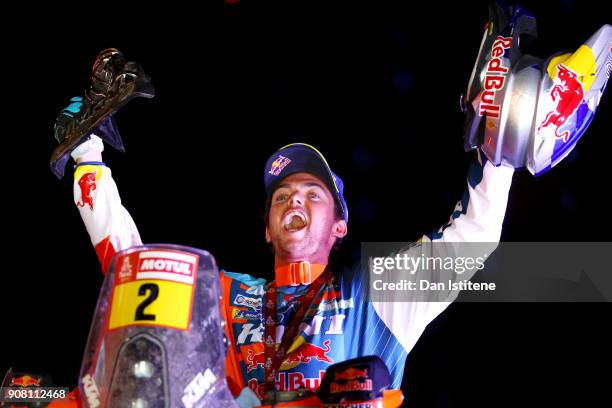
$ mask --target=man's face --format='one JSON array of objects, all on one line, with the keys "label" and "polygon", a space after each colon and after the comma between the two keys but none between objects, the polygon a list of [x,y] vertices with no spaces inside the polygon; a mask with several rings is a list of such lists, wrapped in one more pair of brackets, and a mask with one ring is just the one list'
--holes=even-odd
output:
[{"label": "man's face", "polygon": [[345,220],[336,220],[335,203],[334,198],[323,182],[317,177],[308,173],[295,173],[282,180],[272,196],[266,231],[266,241],[273,245],[277,262],[309,261],[313,263],[327,263],[330,251],[336,240],[345,236],[347,232],[347,226]]}]

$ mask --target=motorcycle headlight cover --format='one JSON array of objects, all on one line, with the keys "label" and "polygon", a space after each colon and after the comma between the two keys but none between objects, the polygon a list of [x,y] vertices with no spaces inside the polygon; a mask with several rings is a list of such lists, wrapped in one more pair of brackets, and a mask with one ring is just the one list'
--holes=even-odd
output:
[{"label": "motorcycle headlight cover", "polygon": [[220,294],[219,273],[213,256],[202,250],[176,245],[156,244],[129,248],[116,254],[111,263],[101,290],[82,365],[79,382],[84,407],[172,408],[177,407],[193,408],[206,406],[235,407],[235,402],[227,387],[225,379],[225,356],[224,331],[220,309]]},{"label": "motorcycle headlight cover", "polygon": [[592,120],[612,70],[612,26],[604,25],[573,53],[557,53],[546,59],[521,54],[520,43],[537,35],[535,18],[519,6],[504,7],[497,3],[490,5],[488,22],[486,26],[479,53],[466,92],[462,98],[462,108],[466,114],[464,145],[465,151],[479,148],[494,165],[506,164],[518,168],[526,167],[534,176],[543,174],[558,163],[569,154]]}]

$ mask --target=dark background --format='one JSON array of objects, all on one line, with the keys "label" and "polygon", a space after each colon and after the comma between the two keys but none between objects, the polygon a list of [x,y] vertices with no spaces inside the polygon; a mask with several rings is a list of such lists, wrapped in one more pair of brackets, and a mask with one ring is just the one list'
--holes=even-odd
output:
[{"label": "dark background", "polygon": [[[208,249],[224,269],[270,277],[273,259],[263,239],[263,166],[268,156],[280,146],[298,141],[317,145],[346,184],[350,232],[339,257],[344,264],[356,260],[361,241],[411,241],[445,222],[464,189],[469,156],[462,148],[463,117],[458,102],[472,69],[487,16],[487,2],[347,5],[244,2],[233,4],[219,2],[206,11],[166,4],[155,10],[125,3],[122,7],[101,6],[96,10],[37,10],[36,18],[26,9],[3,16],[17,28],[5,28],[3,145],[4,269],[0,285],[3,316],[0,374],[10,367],[53,375],[56,385],[76,385],[82,354],[102,278],[97,260],[72,199],[72,176],[59,181],[48,170],[54,118],[71,96],[81,94],[88,82],[91,64],[100,49],[112,46],[141,63],[152,78],[158,95],[152,100],[135,100],[115,116],[128,151],[124,156],[108,148],[104,155],[144,241],[182,244]],[[464,304],[452,304],[427,330],[408,358],[403,389],[409,406],[492,406],[603,398],[610,365],[610,304]],[[610,94],[603,98],[594,121],[570,157],[540,179],[522,171],[515,175],[502,237],[503,241],[606,241],[612,224],[609,213]],[[611,22],[610,13],[589,1],[523,2],[538,18],[540,39],[530,52],[543,57],[565,48],[574,50],[603,24]]]}]

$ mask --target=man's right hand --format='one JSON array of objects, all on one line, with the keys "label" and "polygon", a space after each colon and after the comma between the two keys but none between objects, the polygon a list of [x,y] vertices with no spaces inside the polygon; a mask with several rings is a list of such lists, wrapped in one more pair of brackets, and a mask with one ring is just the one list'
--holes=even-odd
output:
[{"label": "man's right hand", "polygon": [[77,164],[77,165],[83,162],[102,162],[102,154],[101,154],[104,149],[104,145],[102,139],[94,134],[91,134],[88,140],[85,141],[76,147],[70,154],[72,158]]},{"label": "man's right hand", "polygon": [[[105,149],[101,138],[91,133],[89,138],[84,140],[69,154],[78,165],[82,162],[102,162],[101,152]],[[70,99],[70,104],[64,108],[55,121],[54,130],[54,136],[58,143],[62,142],[65,135],[65,130],[69,123],[79,117],[82,113],[83,105],[88,102],[81,97],[74,97]]]},{"label": "man's right hand", "polygon": [[[56,121],[54,131],[55,137],[59,144],[51,155],[50,164],[51,170],[58,178],[62,178],[69,155],[75,158],[74,149],[90,138],[90,134],[94,132],[108,144],[121,152],[125,151],[121,137],[114,121],[113,116],[119,109],[133,98],[138,97],[153,98],[154,90],[149,78],[140,65],[133,61],[127,61],[117,49],[106,49],[99,53],[94,64],[92,82],[83,97],[75,97],[71,99],[70,105],[63,109]],[[82,157],[82,161],[90,159]],[[102,150],[98,147],[98,154]],[[99,155],[93,157],[100,159]]]},{"label": "man's right hand", "polygon": [[70,99],[70,104],[64,108],[56,119],[54,126],[54,137],[59,145],[65,140],[67,128],[69,127],[71,122],[75,121],[75,116],[77,117],[81,115],[83,106],[86,102],[83,97],[75,96]]}]

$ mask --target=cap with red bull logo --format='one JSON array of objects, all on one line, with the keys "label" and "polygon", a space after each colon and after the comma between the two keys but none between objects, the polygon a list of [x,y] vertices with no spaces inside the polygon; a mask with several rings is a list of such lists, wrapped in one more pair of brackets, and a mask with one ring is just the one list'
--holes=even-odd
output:
[{"label": "cap with red bull logo", "polygon": [[353,401],[364,401],[373,400],[382,397],[384,391],[390,388],[391,384],[391,380],[388,369],[382,360],[377,356],[365,356],[338,363],[328,367],[318,392],[320,399],[326,403],[337,403],[342,400]]},{"label": "cap with red bull logo", "polygon": [[313,146],[303,143],[294,143],[282,147],[267,160],[264,170],[264,183],[268,199],[270,198],[279,182],[293,173],[304,172],[312,174],[320,178],[324,183],[331,193],[342,212],[342,218],[348,222],[348,211],[346,202],[344,196],[344,184],[341,178],[336,175],[331,169],[325,157]]}]

